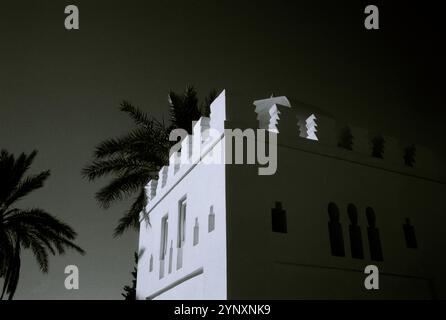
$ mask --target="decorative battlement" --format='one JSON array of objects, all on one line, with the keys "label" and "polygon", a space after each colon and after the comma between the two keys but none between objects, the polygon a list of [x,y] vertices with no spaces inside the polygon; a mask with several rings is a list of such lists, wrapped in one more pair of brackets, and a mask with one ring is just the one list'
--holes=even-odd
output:
[{"label": "decorative battlement", "polygon": [[169,158],[169,164],[161,168],[158,175],[158,179],[154,179],[150,180],[146,187],[146,192],[149,202],[153,203],[164,195],[167,190],[178,182],[193,166],[197,164],[224,132],[224,125],[226,118],[225,90],[215,100],[211,105],[211,112],[210,117],[202,117],[197,121],[193,123],[192,135],[187,135],[180,141],[180,148],[176,147],[172,147]]},{"label": "decorative battlement", "polygon": [[251,113],[252,119],[239,119],[228,121],[227,116],[226,92],[222,91],[210,106],[211,112],[209,118],[202,117],[194,123],[192,135],[185,136],[180,143],[182,148],[172,149],[169,159],[169,164],[161,168],[159,172],[158,180],[151,180],[145,188],[150,202],[156,203],[157,199],[161,199],[167,190],[171,188],[203,158],[223,136],[229,122],[235,123],[252,121],[255,115],[258,122],[258,128],[252,129],[264,129],[278,136],[280,144],[286,144],[301,139],[309,140],[314,144],[341,150],[363,156],[359,159],[374,158],[394,166],[409,167],[429,171],[434,167],[436,159],[431,151],[421,146],[405,143],[391,136],[374,134],[365,129],[337,121],[331,116],[316,108],[299,103],[292,105],[288,98],[283,96],[253,101],[254,113]]}]

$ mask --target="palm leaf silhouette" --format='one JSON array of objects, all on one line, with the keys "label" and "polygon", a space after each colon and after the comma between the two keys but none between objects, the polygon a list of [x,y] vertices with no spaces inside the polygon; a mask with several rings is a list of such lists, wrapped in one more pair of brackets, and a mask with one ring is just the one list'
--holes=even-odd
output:
[{"label": "palm leaf silhouette", "polygon": [[169,150],[173,142],[169,141],[169,134],[172,129],[182,128],[191,133],[192,129],[192,121],[198,120],[201,115],[209,116],[210,105],[217,95],[215,89],[206,97],[204,103],[200,105],[198,100],[197,93],[193,86],[187,86],[183,94],[178,94],[172,91],[168,95],[168,101],[170,109],[170,124],[168,125],[152,117],[127,101],[123,101],[120,106],[120,111],[125,113],[133,120],[135,127],[124,136],[108,139],[98,144],[93,155],[93,160],[82,169],[82,175],[91,181],[108,176],[112,177],[111,181],[99,190],[95,196],[101,207],[108,208],[115,202],[133,197],[133,201],[130,207],[120,219],[114,231],[114,236],[120,236],[129,228],[139,229],[139,214],[144,211],[147,204],[147,200],[144,188],[150,179],[156,178],[161,167],[168,163]]},{"label": "palm leaf silhouette", "polygon": [[12,299],[18,286],[21,263],[20,255],[22,249],[31,249],[42,273],[47,273],[49,269],[49,255],[64,254],[66,249],[73,249],[84,255],[83,250],[72,241],[76,238],[76,233],[70,226],[41,209],[37,208],[25,209],[16,208],[17,203],[32,192],[43,187],[44,183],[50,176],[50,171],[44,171],[36,175],[25,176],[37,154],[35,150],[30,155],[21,154],[16,158],[5,150],[0,150],[0,278],[4,278],[3,286],[0,299],[8,294],[8,299]]}]

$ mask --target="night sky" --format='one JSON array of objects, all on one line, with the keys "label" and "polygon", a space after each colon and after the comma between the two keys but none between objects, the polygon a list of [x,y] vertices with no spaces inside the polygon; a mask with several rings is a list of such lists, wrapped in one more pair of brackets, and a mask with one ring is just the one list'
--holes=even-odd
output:
[{"label": "night sky", "polygon": [[[120,299],[123,285],[130,284],[134,252],[137,248],[137,233],[131,231],[118,239],[113,239],[113,229],[128,203],[122,203],[107,210],[100,209],[93,195],[104,182],[91,183],[81,178],[80,170],[91,158],[95,145],[103,139],[123,134],[131,128],[131,121],[118,111],[120,100],[129,100],[155,117],[168,116],[167,94],[171,89],[180,92],[189,84],[195,85],[202,98],[213,88],[246,93],[254,99],[269,97],[273,93],[313,104],[348,122],[429,146],[441,154],[445,154],[445,99],[444,95],[445,53],[440,44],[445,40],[439,1],[411,3],[407,1],[336,1],[219,1],[44,1],[0,2],[0,147],[14,153],[40,151],[31,172],[51,169],[52,174],[45,187],[21,203],[23,207],[34,206],[43,208],[73,226],[78,233],[77,243],[88,252],[84,257],[71,252],[61,257],[50,257],[50,273],[43,276],[29,253],[24,253],[21,276],[15,299]],[[64,27],[64,7],[70,4],[78,5],[80,12],[80,31],[67,31]],[[364,9],[367,4],[376,4],[380,10],[380,30],[368,31],[364,28]],[[80,289],[68,291],[64,287],[64,267],[69,264],[78,265],[80,272]]]}]

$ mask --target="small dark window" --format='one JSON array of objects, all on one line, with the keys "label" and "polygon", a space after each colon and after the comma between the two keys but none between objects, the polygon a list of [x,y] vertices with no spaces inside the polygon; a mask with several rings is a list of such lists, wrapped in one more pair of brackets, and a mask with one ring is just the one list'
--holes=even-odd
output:
[{"label": "small dark window", "polygon": [[405,238],[407,248],[410,248],[415,249],[418,247],[416,238],[414,226],[412,226],[409,218],[406,218],[406,221],[403,227]]},{"label": "small dark window", "polygon": [[371,260],[379,261],[383,261],[383,256],[381,243],[380,238],[379,230],[376,226],[376,217],[374,211],[371,207],[366,207],[366,215],[369,227],[367,229],[368,235],[369,247]]},{"label": "small dark window", "polygon": [[282,209],[282,205],[281,202],[276,202],[275,206],[276,207],[272,209],[272,231],[274,232],[283,233],[287,233],[287,228],[286,211]]},{"label": "small dark window", "polygon": [[183,249],[185,245],[186,227],[186,217],[187,199],[184,197],[183,199],[179,201],[178,206],[178,224],[177,247],[177,253],[176,266],[177,270],[181,269],[183,264]]},{"label": "small dark window", "polygon": [[364,258],[361,230],[360,226],[358,224],[358,215],[356,206],[352,204],[349,204],[347,210],[350,221],[349,232],[350,240],[351,254],[353,258],[362,259]]},{"label": "small dark window", "polygon": [[215,228],[215,215],[213,206],[210,207],[210,212],[208,216],[208,232],[212,232]]},{"label": "small dark window", "polygon": [[186,227],[186,200],[185,198],[179,202],[178,226],[177,246],[178,248],[182,248],[183,247],[185,243]]},{"label": "small dark window", "polygon": [[171,245],[169,251],[169,258],[168,273],[170,274],[172,271],[172,262],[173,256],[172,258],[173,252],[173,240],[171,240]]},{"label": "small dark window", "polygon": [[339,220],[340,216],[338,207],[335,203],[331,202],[328,206],[329,221],[328,224],[330,244],[331,250],[331,255],[336,256],[344,257],[345,255],[344,242],[343,237],[342,226]]},{"label": "small dark window", "polygon": [[195,224],[193,230],[193,246],[197,245],[199,242],[199,227],[198,218],[195,218]]},{"label": "small dark window", "polygon": [[168,215],[165,215],[161,220],[161,230],[160,251],[160,270],[159,277],[160,279],[164,277],[165,271],[165,263],[164,263],[166,256],[167,252],[168,240]]},{"label": "small dark window", "polygon": [[160,244],[161,242],[160,249],[160,260],[164,260],[167,252],[167,250],[168,242],[167,244],[168,238],[168,215],[167,215],[163,217],[161,221],[161,239]]}]

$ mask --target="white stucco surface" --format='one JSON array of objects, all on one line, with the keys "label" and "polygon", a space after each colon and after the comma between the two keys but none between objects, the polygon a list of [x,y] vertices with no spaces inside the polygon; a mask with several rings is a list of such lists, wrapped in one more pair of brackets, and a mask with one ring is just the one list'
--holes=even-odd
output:
[{"label": "white stucco surface", "polygon": [[[147,208],[151,223],[141,222],[139,248],[145,252],[138,265],[137,292],[138,299],[266,299],[270,298],[369,299],[446,297],[446,278],[443,274],[445,265],[442,249],[445,245],[443,230],[446,224],[445,177],[443,168],[431,151],[418,145],[414,167],[405,165],[403,154],[408,144],[394,137],[384,135],[386,143],[382,159],[371,156],[373,134],[366,129],[350,126],[353,138],[352,151],[338,147],[339,135],[345,123],[306,105],[290,102],[285,96],[259,100],[253,104],[228,99],[224,90],[211,106],[211,118],[201,118],[194,126],[193,135],[183,140],[181,153],[172,155],[169,165],[161,169],[159,181],[150,181],[147,187],[150,202]],[[223,135],[223,129],[266,128],[277,136],[277,172],[273,175],[260,176],[257,165],[208,164],[211,157],[220,156],[222,160],[227,153],[228,137]],[[332,256],[330,252],[327,206],[332,201],[339,207],[345,251],[345,257]],[[353,259],[350,252],[349,231],[350,222],[346,209],[349,204],[354,204],[358,211],[358,223],[362,233],[364,259]],[[374,209],[385,261],[371,261],[367,236],[368,224],[365,214],[367,206]],[[177,270],[178,254],[179,202],[186,198],[187,212],[182,267]],[[371,292],[364,289],[364,267],[370,264],[378,265],[383,285],[379,291]],[[286,212],[287,233],[271,232],[272,209],[278,201]],[[160,278],[161,220],[166,214],[169,218],[164,277]],[[402,226],[407,217],[413,222],[420,246],[416,249],[406,248]],[[209,215],[212,206],[215,217],[215,229],[209,233]],[[194,245],[194,229],[197,220],[199,226],[198,243]],[[220,133],[209,138],[204,132],[209,127]],[[181,163],[175,167],[175,159],[181,159]],[[153,268],[150,272],[150,256],[153,260]],[[173,266],[169,273],[169,262]]]}]

